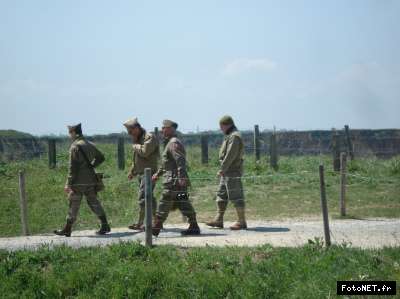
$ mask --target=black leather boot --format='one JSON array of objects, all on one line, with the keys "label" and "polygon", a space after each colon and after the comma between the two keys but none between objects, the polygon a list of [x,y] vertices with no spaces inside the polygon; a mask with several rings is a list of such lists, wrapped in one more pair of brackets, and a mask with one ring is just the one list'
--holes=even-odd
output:
[{"label": "black leather boot", "polygon": [[191,222],[188,229],[181,232],[181,235],[185,236],[190,235],[200,235],[200,229],[197,222]]},{"label": "black leather boot", "polygon": [[99,217],[100,221],[101,221],[101,225],[100,229],[95,233],[98,235],[103,235],[110,232],[111,230],[111,229],[106,218],[106,216],[101,216],[103,217]]},{"label": "black leather boot", "polygon": [[63,229],[61,230],[54,230],[54,234],[61,236],[70,237],[71,235],[72,229],[72,225],[73,223],[69,220],[68,219]]},{"label": "black leather boot", "polygon": [[152,228],[152,233],[154,236],[158,236],[160,232],[163,227],[163,225],[161,219],[157,216],[156,215]]}]

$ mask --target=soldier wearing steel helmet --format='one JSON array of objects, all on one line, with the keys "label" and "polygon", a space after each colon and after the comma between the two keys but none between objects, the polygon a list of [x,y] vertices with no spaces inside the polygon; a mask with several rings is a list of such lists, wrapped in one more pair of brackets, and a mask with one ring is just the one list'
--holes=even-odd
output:
[{"label": "soldier wearing steel helmet", "polygon": [[179,209],[183,215],[187,217],[189,224],[189,228],[181,232],[182,235],[196,235],[200,234],[200,229],[197,222],[195,211],[188,197],[187,189],[190,184],[187,172],[186,158],[186,154],[184,146],[181,141],[177,138],[176,131],[178,124],[170,120],[164,120],[162,130],[165,147],[162,156],[162,164],[157,173],[152,176],[155,183],[162,174],[163,176],[163,190],[158,209],[153,226],[153,233],[156,237],[160,232],[163,223],[167,218],[170,211],[175,207]]},{"label": "soldier wearing steel helmet", "polygon": [[54,231],[55,234],[63,236],[70,237],[73,223],[76,221],[83,195],[85,196],[90,209],[97,215],[101,223],[101,228],[95,233],[102,235],[107,233],[111,230],[107,220],[106,214],[97,196],[97,187],[98,181],[94,169],[106,160],[103,154],[98,150],[94,144],[88,141],[83,137],[81,124],[68,127],[70,137],[73,141],[70,148],[69,168],[68,177],[64,189],[68,195],[69,205],[69,209],[66,223],[63,229]]},{"label": "soldier wearing steel helmet", "polygon": [[235,125],[234,121],[231,116],[223,116],[220,120],[220,128],[225,136],[219,152],[220,169],[218,173],[220,177],[220,182],[216,197],[217,209],[217,215],[212,221],[206,222],[206,225],[219,228],[223,228],[223,218],[229,201],[233,203],[237,213],[237,221],[229,229],[236,230],[246,229],[247,225],[245,217],[245,205],[243,188],[241,179],[243,172],[243,166],[244,144],[241,135]]},{"label": "soldier wearing steel helmet", "polygon": [[[157,136],[147,132],[140,124],[137,118],[127,120],[124,124],[128,133],[132,137],[133,143],[132,147],[133,153],[133,162],[128,175],[128,179],[131,180],[135,177],[138,177],[139,193],[138,191],[139,211],[137,222],[129,226],[130,229],[137,230],[143,230],[144,228],[143,224],[145,213],[145,195],[144,172],[144,168],[150,168],[153,175],[158,169],[158,160],[160,155],[159,148],[159,144]],[[156,201],[155,197],[153,195],[153,215],[155,215]]]}]

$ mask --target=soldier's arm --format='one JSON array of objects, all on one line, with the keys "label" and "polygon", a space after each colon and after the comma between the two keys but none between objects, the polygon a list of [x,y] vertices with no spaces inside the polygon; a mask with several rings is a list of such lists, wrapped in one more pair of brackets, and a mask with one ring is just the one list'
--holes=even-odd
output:
[{"label": "soldier's arm", "polygon": [[69,164],[69,168],[67,180],[66,185],[67,187],[71,187],[76,178],[79,168],[79,164],[78,155],[79,153],[77,148],[76,147],[72,147],[70,151]]},{"label": "soldier's arm", "polygon": [[135,175],[135,165],[133,162],[131,166],[129,169],[128,175],[129,174],[133,176]]},{"label": "soldier's arm", "polygon": [[133,147],[133,151],[134,151],[140,156],[146,158],[150,156],[156,149],[158,144],[157,140],[156,140],[153,135],[152,137],[145,141],[143,145],[139,144],[134,144]]},{"label": "soldier's arm", "polygon": [[162,175],[163,175],[163,174],[165,171],[163,167],[160,167],[154,175],[154,176],[159,177]]},{"label": "soldier's arm", "polygon": [[224,158],[221,162],[221,165],[220,170],[224,173],[228,170],[234,160],[237,156],[239,152],[240,148],[240,141],[239,137],[235,136],[232,136],[232,137],[228,142],[226,154]]},{"label": "soldier's arm", "polygon": [[94,161],[92,163],[94,168],[95,167],[96,167],[103,163],[105,161],[105,157],[104,157],[103,153],[94,146],[93,145],[94,153]]},{"label": "soldier's arm", "polygon": [[174,142],[170,144],[170,148],[169,149],[176,163],[178,172],[178,178],[187,178],[188,176],[186,169],[186,159],[184,150],[181,144],[177,142]]}]

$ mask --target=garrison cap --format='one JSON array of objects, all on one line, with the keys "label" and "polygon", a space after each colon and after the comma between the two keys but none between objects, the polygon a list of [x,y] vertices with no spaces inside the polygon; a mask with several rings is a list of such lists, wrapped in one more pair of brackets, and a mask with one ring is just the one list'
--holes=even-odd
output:
[{"label": "garrison cap", "polygon": [[80,124],[72,125],[67,126],[70,133],[72,131],[79,135],[82,135],[82,128],[81,123],[78,123]]},{"label": "garrison cap", "polygon": [[223,116],[220,120],[219,123],[223,125],[234,125],[234,121],[232,117],[228,115]]},{"label": "garrison cap", "polygon": [[139,123],[137,118],[131,118],[133,119],[129,119],[122,124],[127,128],[141,127],[139,126],[141,126],[140,123]]},{"label": "garrison cap", "polygon": [[165,127],[174,127],[172,128],[177,129],[178,125],[177,123],[171,120],[164,120],[162,124],[164,128]]}]

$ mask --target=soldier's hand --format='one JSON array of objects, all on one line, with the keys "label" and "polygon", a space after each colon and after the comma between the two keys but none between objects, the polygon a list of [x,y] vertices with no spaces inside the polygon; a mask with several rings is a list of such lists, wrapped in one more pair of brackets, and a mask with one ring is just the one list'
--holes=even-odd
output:
[{"label": "soldier's hand", "polygon": [[155,173],[152,177],[152,182],[156,182],[158,179],[158,175],[156,174]]},{"label": "soldier's hand", "polygon": [[129,175],[128,173],[128,180],[131,181],[134,177],[134,175],[130,173]]},{"label": "soldier's hand", "polygon": [[221,169],[217,174],[217,176],[222,177],[224,176],[224,173]]}]

